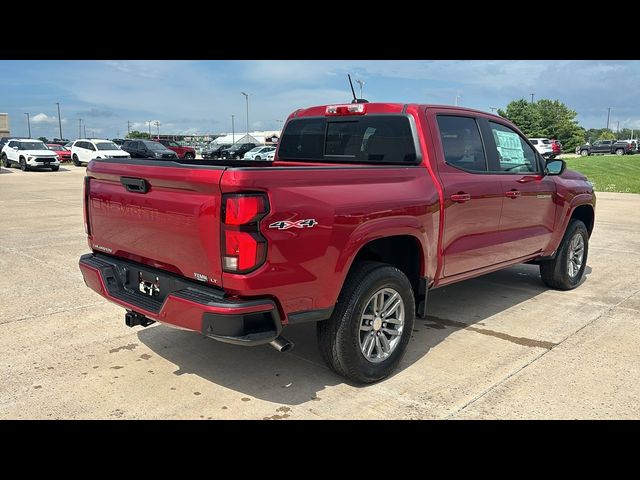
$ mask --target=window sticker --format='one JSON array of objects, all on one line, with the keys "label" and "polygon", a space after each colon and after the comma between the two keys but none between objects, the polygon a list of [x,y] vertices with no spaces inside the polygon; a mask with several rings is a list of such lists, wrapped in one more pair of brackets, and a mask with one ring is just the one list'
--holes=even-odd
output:
[{"label": "window sticker", "polygon": [[523,149],[519,135],[515,133],[495,130],[492,131],[496,136],[496,142],[498,151],[500,155],[501,162],[509,163],[524,164],[526,163]]}]

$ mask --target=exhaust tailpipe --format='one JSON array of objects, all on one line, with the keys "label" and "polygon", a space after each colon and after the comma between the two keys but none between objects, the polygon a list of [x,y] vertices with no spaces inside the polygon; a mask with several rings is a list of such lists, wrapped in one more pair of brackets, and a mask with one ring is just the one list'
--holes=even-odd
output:
[{"label": "exhaust tailpipe", "polygon": [[294,347],[294,343],[291,342],[285,338],[281,336],[279,336],[268,344],[280,352],[286,352],[290,350]]},{"label": "exhaust tailpipe", "polygon": [[146,327],[156,322],[150,319],[143,315],[136,312],[130,311],[125,314],[125,324],[129,327],[133,327],[138,325]]}]

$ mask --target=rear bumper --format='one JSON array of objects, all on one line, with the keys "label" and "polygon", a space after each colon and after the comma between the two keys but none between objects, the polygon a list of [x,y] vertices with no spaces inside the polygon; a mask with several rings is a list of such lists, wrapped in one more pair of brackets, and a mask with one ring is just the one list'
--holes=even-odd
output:
[{"label": "rear bumper", "polygon": [[[282,325],[275,302],[269,299],[249,300],[229,299],[221,289],[205,286],[168,272],[103,254],[87,254],[80,257],[79,266],[86,285],[107,299],[131,311],[136,312],[156,321],[197,332],[223,342],[249,346],[269,343],[281,333]],[[160,290],[158,298],[139,292],[139,284],[137,280],[139,272],[143,272],[145,278],[153,278],[159,280]]]}]

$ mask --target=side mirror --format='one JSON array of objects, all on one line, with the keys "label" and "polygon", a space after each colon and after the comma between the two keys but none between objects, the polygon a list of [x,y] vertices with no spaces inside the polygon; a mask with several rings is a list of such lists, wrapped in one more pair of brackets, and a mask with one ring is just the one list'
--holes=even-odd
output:
[{"label": "side mirror", "polygon": [[566,161],[559,159],[554,159],[546,162],[545,173],[547,175],[561,175],[566,169]]}]

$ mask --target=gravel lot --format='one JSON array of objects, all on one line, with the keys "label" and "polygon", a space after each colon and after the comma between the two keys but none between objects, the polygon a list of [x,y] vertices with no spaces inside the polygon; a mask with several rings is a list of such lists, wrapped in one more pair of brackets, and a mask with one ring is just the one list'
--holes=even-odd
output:
[{"label": "gravel lot", "polygon": [[145,329],[125,327],[123,309],[107,302],[85,286],[77,266],[78,256],[89,251],[82,223],[82,180],[85,169],[64,165],[59,172],[27,172],[1,168],[0,185],[0,418],[66,418],[322,419],[493,418],[640,418],[640,195],[599,193],[585,284],[570,293],[547,290],[540,281],[536,266],[523,265],[434,291],[430,296],[430,318],[418,321],[402,366],[393,377],[366,388],[346,383],[323,365],[316,347],[314,324],[289,328],[285,335],[297,344],[292,353],[282,354],[268,346],[245,348],[219,343],[196,334],[156,324]]}]

